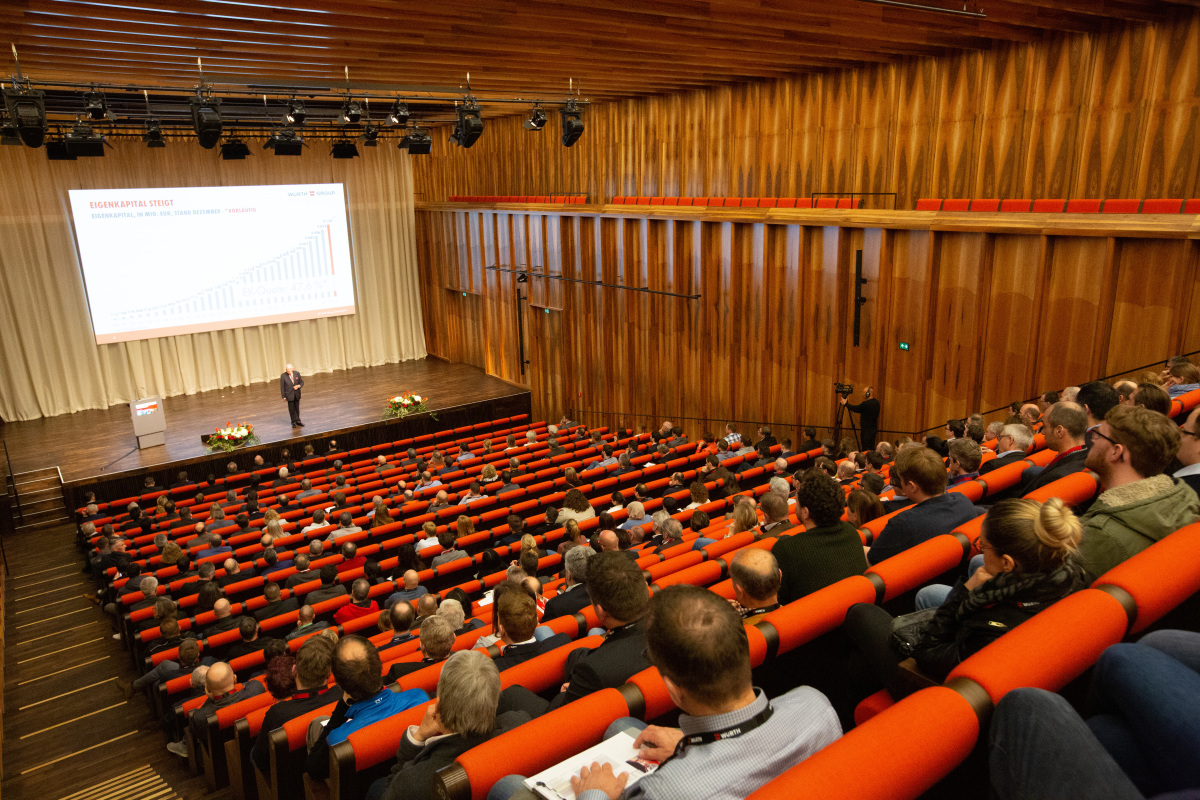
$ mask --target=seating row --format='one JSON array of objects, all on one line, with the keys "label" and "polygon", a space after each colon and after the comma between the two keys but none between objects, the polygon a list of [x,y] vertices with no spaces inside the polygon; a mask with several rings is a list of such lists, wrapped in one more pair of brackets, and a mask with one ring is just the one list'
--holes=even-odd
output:
[{"label": "seating row", "polygon": [[612,205],[690,206],[760,208],[839,209],[861,208],[863,198],[835,197],[804,198],[749,198],[727,197],[682,197],[640,196],[617,196],[612,199]]},{"label": "seating row", "polygon": [[954,199],[922,198],[917,201],[916,211],[1026,212],[1043,213],[1113,213],[1130,214],[1134,213],[1155,214],[1200,214],[1200,199],[1070,199]]},{"label": "seating row", "polygon": [[585,204],[587,200],[587,195],[536,195],[474,196],[451,195],[447,198],[449,202],[487,203],[542,203],[565,204]]}]

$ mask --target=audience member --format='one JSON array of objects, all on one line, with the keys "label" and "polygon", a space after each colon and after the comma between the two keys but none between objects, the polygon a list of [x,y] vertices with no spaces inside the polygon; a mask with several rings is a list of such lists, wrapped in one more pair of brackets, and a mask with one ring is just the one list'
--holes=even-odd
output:
[{"label": "audience member", "polygon": [[797,486],[797,514],[802,526],[794,529],[793,535],[782,537],[775,542],[772,551],[782,572],[779,601],[786,604],[850,576],[863,573],[867,567],[861,539],[853,526],[841,519],[844,497],[841,487],[821,471],[809,470]]},{"label": "audience member", "polygon": [[338,609],[333,616],[334,623],[340,625],[361,617],[378,612],[378,604],[368,596],[372,585],[364,578],[358,578],[353,582],[351,590],[352,601]]},{"label": "audience member", "polygon": [[439,614],[435,614],[424,619],[420,624],[418,650],[422,657],[419,661],[401,661],[393,664],[387,674],[387,683],[394,682],[409,674],[422,670],[431,665],[445,661],[452,651],[455,638],[455,628],[452,622]]},{"label": "audience member", "polygon": [[345,586],[337,582],[338,575],[336,566],[332,564],[327,564],[320,569],[321,586],[304,595],[304,602],[309,605],[314,606],[326,600],[346,595],[347,591]]},{"label": "audience member", "polygon": [[778,594],[781,583],[781,572],[777,561],[770,551],[756,548],[744,548],[736,553],[730,565],[729,572],[734,591],[733,606],[744,619],[751,619],[779,608]]}]

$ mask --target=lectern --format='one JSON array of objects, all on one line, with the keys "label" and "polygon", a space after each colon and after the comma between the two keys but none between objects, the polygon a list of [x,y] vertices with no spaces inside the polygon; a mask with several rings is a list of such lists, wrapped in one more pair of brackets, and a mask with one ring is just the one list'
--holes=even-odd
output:
[{"label": "lectern", "polygon": [[131,418],[139,449],[144,449],[149,447],[165,445],[165,418],[160,395],[155,397],[140,399],[130,403]]}]

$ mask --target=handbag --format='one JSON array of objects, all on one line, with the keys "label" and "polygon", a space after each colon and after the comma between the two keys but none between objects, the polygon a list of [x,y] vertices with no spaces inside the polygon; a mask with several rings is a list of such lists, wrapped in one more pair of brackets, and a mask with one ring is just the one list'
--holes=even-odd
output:
[{"label": "handbag", "polygon": [[906,657],[911,656],[922,637],[928,625],[935,615],[938,609],[934,607],[898,616],[893,620],[889,641],[893,649],[898,653]]}]

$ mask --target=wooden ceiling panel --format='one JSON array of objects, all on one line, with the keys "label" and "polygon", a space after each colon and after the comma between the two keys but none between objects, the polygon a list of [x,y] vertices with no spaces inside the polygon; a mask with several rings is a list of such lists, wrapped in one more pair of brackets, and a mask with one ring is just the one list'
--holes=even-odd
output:
[{"label": "wooden ceiling panel", "polygon": [[[303,0],[284,6],[229,0],[125,0],[119,5],[79,0],[19,0],[0,7],[0,23],[18,49],[24,74],[36,81],[142,84],[191,89],[199,80],[195,59],[202,58],[207,74],[279,81],[293,76],[301,83],[342,84],[348,67],[352,84],[458,86],[469,70],[476,91],[552,99],[564,95],[569,77],[580,83],[587,98],[601,100],[665,93],[915,56],[938,55],[952,49],[986,49],[995,41],[1035,41],[1054,31],[1099,31],[1110,19],[1149,21],[1169,14],[1171,5],[1153,0],[1093,0],[1085,3],[1062,0],[967,0],[969,7],[981,6],[987,18],[964,17],[849,0],[831,4],[825,0],[661,0],[652,4],[630,4],[623,0],[444,0],[438,3],[386,0],[326,2]],[[926,4],[962,8],[961,0],[921,0]]]}]

